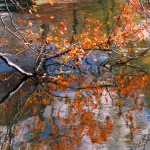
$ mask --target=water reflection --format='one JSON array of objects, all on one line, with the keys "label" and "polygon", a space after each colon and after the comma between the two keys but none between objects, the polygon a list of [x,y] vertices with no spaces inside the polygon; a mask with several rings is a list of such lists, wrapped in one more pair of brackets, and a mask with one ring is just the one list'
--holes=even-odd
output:
[{"label": "water reflection", "polygon": [[[111,149],[140,149],[144,147],[148,148],[149,142],[149,123],[148,118],[149,112],[148,108],[143,109],[144,91],[148,88],[149,76],[140,70],[133,70],[127,66],[115,67],[111,70],[108,65],[106,66],[109,53],[101,53],[93,51],[86,57],[82,56],[81,61],[72,60],[68,59],[65,63],[63,57],[51,58],[53,55],[48,54],[46,59],[52,58],[51,59],[47,61],[47,74],[48,78],[44,79],[37,83],[33,78],[27,78],[25,79],[19,74],[7,67],[11,72],[1,74],[1,87],[2,103],[6,98],[7,100],[2,107],[1,125],[1,142],[2,148],[15,149],[54,149],[58,150],[65,149]],[[111,21],[109,13],[104,13],[106,8],[106,3],[100,1],[101,6],[97,7],[98,3],[78,4],[67,4],[63,6],[55,5],[50,9],[45,9],[42,11],[44,17],[34,22],[43,23],[43,26],[49,24],[49,18],[44,18],[45,16],[49,17],[54,14],[56,19],[51,22],[54,24],[65,19],[66,22],[71,24],[68,28],[75,36],[82,29],[84,22],[84,16],[79,13],[82,10],[92,11],[96,17],[100,17],[104,16],[103,22],[107,25],[104,28],[108,34],[111,27]],[[35,61],[34,56],[26,53],[28,60],[17,60],[22,62],[21,67],[27,67],[27,70],[33,70],[28,68],[31,64],[30,60]],[[114,0],[107,2],[113,12],[116,6]],[[76,67],[72,67],[75,61],[79,63]],[[13,84],[20,80],[22,84]],[[46,8],[46,6],[42,6],[38,9]],[[53,50],[48,46],[47,50]],[[104,14],[99,16],[96,16],[96,14]],[[99,11],[99,7],[104,9],[100,10]],[[56,11],[60,10],[60,14]],[[38,29],[42,26],[38,25]],[[33,30],[37,30],[37,26]],[[72,39],[71,43],[75,42]],[[136,61],[131,63],[138,63]],[[4,77],[7,79],[3,81]]]}]

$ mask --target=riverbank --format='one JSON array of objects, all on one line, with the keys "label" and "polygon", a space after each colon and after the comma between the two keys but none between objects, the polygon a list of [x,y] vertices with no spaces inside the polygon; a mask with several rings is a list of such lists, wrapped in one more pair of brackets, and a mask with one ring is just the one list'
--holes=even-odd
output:
[{"label": "riverbank", "polygon": [[[62,3],[72,3],[85,2],[94,2],[98,0],[53,0],[56,2],[53,2],[58,4],[59,2],[59,4]],[[36,0],[36,4],[39,5],[45,4],[49,3],[49,0]]]}]

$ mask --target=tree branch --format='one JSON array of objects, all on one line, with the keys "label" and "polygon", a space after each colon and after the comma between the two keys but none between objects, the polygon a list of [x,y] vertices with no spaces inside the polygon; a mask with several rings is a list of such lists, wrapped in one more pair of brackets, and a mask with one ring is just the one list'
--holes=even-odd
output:
[{"label": "tree branch", "polygon": [[2,104],[14,95],[24,84],[28,78],[26,75],[16,86],[14,89],[13,89],[6,95],[0,100],[0,104]]},{"label": "tree branch", "polygon": [[18,35],[8,28],[2,18],[2,16],[0,16],[0,18],[5,29],[15,36],[16,37],[18,37],[16,38],[22,42],[20,43],[23,43],[28,49],[29,47],[29,51],[30,49],[34,54],[39,55],[29,44],[30,43],[25,43]]},{"label": "tree branch", "polygon": [[5,55],[6,54],[0,53],[0,58],[8,65],[12,67],[16,70],[18,71],[22,74],[28,76],[33,76],[33,74],[29,72],[24,71],[24,70],[17,65],[11,62]]}]

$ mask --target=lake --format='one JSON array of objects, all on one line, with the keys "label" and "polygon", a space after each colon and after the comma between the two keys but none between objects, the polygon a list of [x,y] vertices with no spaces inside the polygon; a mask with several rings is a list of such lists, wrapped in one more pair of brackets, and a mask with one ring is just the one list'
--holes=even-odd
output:
[{"label": "lake", "polygon": [[[88,50],[83,54],[76,58],[80,61],[75,65],[71,55],[67,56],[70,58],[60,57],[53,58],[54,54],[59,53],[59,41],[56,36],[53,43],[46,46],[46,60],[45,67],[41,72],[40,81],[38,82],[33,77],[29,78],[22,75],[13,68],[9,66],[0,58],[0,119],[0,141],[1,149],[28,150],[64,150],[119,150],[149,150],[150,144],[150,98],[149,87],[150,60],[149,53],[143,58],[133,60],[125,65],[116,65],[121,56],[118,56],[119,48],[116,48],[116,53],[111,53],[106,51]],[[61,37],[67,40],[66,45],[74,44],[76,45],[74,37],[80,35],[85,27],[87,17],[101,20],[102,39],[109,35],[115,25],[114,16],[119,13],[119,5],[124,3],[118,0],[80,1],[62,3],[59,1],[52,6],[46,1],[37,0],[36,12],[32,14],[28,13],[21,14],[13,8],[11,13],[17,27],[21,32],[33,45],[33,50],[41,46],[39,41],[35,39],[40,36],[44,39],[45,35],[53,31],[54,26],[59,26],[64,24],[68,32]],[[8,59],[28,72],[34,73],[35,63],[37,60],[37,55],[31,51],[15,37],[3,27],[2,21],[0,24],[0,34],[1,38],[0,47],[0,53],[4,53]],[[149,48],[149,34],[145,29],[144,34],[146,40],[141,42],[137,41],[137,47],[131,46],[138,54],[143,51]],[[10,16],[2,8],[1,15],[7,26],[15,33],[21,37],[12,24]],[[143,20],[138,15],[134,22],[139,25]],[[124,54],[130,47],[124,47],[120,52]],[[129,57],[135,57],[137,53],[133,51]],[[92,32],[88,35],[93,38]],[[124,61],[129,60],[126,57]]]}]

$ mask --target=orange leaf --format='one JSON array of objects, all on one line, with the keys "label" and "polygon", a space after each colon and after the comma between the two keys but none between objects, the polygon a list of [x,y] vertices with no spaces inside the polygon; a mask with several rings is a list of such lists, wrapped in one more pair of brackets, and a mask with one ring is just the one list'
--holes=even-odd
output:
[{"label": "orange leaf", "polygon": [[7,40],[0,40],[0,44],[3,43],[1,44],[7,43]]},{"label": "orange leaf", "polygon": [[3,108],[6,112],[7,107],[5,103],[3,104]]},{"label": "orange leaf", "polygon": [[108,103],[108,98],[106,96],[105,99],[106,103]]},{"label": "orange leaf", "polygon": [[36,17],[38,18],[42,17],[38,14],[36,14]]},{"label": "orange leaf", "polygon": [[54,16],[50,16],[50,19],[54,19],[55,17]]},{"label": "orange leaf", "polygon": [[30,21],[28,24],[28,27],[32,27],[33,25],[32,21],[31,23]]},{"label": "orange leaf", "polygon": [[33,107],[33,113],[36,114],[37,112],[37,108],[35,107]]},{"label": "orange leaf", "polygon": [[48,100],[45,98],[42,99],[43,104],[46,104],[44,105],[48,104]]},{"label": "orange leaf", "polygon": [[21,24],[25,23],[25,20],[21,19],[20,20],[19,18],[18,23]]},{"label": "orange leaf", "polygon": [[49,2],[52,6],[54,4],[54,0],[49,0]]},{"label": "orange leaf", "polygon": [[123,105],[124,103],[125,102],[121,99],[120,99],[115,102],[118,104]]}]

